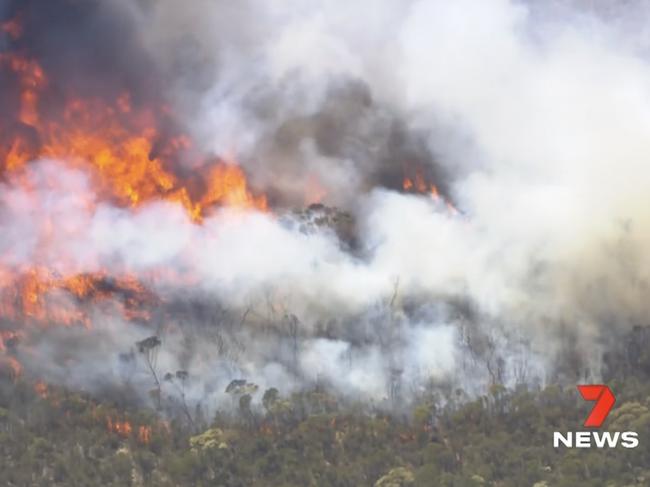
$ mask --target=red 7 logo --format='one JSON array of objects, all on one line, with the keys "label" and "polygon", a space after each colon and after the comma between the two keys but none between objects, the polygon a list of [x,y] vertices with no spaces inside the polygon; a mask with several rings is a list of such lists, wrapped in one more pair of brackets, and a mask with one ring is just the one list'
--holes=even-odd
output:
[{"label": "red 7 logo", "polygon": [[615,397],[609,387],[605,385],[578,385],[577,387],[583,399],[587,401],[596,401],[594,407],[584,423],[584,427],[600,427],[603,423],[616,402]]}]

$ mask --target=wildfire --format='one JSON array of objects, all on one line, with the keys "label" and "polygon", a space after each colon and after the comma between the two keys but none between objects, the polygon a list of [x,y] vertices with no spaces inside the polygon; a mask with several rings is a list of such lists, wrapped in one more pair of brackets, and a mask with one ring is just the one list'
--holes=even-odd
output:
[{"label": "wildfire", "polygon": [[[16,119],[37,136],[27,137],[27,131],[14,131],[0,156],[6,172],[18,171],[30,161],[40,157],[56,158],[78,168],[86,169],[95,179],[100,194],[123,205],[134,206],[156,199],[166,199],[183,205],[194,220],[200,222],[204,214],[213,206],[224,205],[248,209],[267,210],[266,198],[262,195],[256,196],[249,189],[245,174],[237,164],[220,161],[195,161],[202,180],[208,184],[194,184],[190,181],[180,179],[171,169],[178,160],[192,156],[192,141],[184,134],[162,134],[159,121],[169,122],[168,108],[163,105],[150,107],[134,106],[129,93],[123,93],[113,100],[85,99],[70,94],[59,113],[42,115],[41,97],[51,84],[39,63],[22,55],[13,53],[0,53],[0,70],[14,79],[19,91],[20,108]],[[19,23],[12,21],[1,25],[3,30],[20,35]]]},{"label": "wildfire", "polygon": [[129,421],[121,421],[117,420],[113,421],[109,416],[107,419],[107,427],[108,431],[113,432],[124,438],[127,438],[131,436],[133,429]]},{"label": "wildfire", "polygon": [[428,183],[422,174],[421,170],[417,170],[413,178],[407,177],[403,178],[402,187],[405,192],[413,192],[421,194],[429,194],[433,199],[438,200],[440,196],[438,189],[433,183]]},{"label": "wildfire", "polygon": [[108,431],[112,432],[125,439],[131,438],[135,438],[135,440],[142,444],[150,444],[152,432],[152,427],[148,425],[142,425],[134,427],[130,421],[126,420],[114,420],[107,416],[106,421]]},{"label": "wildfire", "polygon": [[3,368],[7,367],[10,375],[13,380],[17,379],[22,373],[23,369],[22,365],[18,361],[15,357],[9,356],[5,356],[0,359],[0,363]]},{"label": "wildfire", "polygon": [[138,429],[138,441],[141,443],[146,444],[150,443],[151,439],[151,432],[152,428],[149,426],[140,426]]},{"label": "wildfire", "polygon": [[[0,315],[13,319],[21,319],[31,323],[47,325],[51,323],[56,323],[68,326],[80,324],[86,327],[91,327],[90,318],[79,304],[89,300],[97,304],[103,301],[108,301],[113,305],[121,304],[119,311],[126,319],[133,320],[137,319],[145,320],[149,317],[147,306],[156,302],[155,297],[139,282],[131,276],[120,278],[110,278],[104,273],[75,275],[68,277],[58,277],[45,268],[31,268],[23,274],[12,275],[8,272],[4,273],[5,279],[0,279]],[[4,349],[8,339],[15,340],[18,336],[15,331],[0,332],[0,349]],[[110,299],[117,295],[123,299],[120,300]]]},{"label": "wildfire", "polygon": [[21,374],[23,369],[22,365],[18,362],[18,360],[13,357],[9,357],[8,359],[12,370],[14,375],[14,377],[19,377]]},{"label": "wildfire", "polygon": [[18,341],[20,336],[19,332],[8,330],[10,331],[0,331],[0,351],[4,352],[2,356],[0,356],[0,365],[4,368],[8,368],[11,376],[14,379],[18,378],[22,373],[23,367],[13,355],[13,348]]},{"label": "wildfire", "polygon": [[[133,99],[130,93],[124,92],[113,98],[82,97],[52,80],[39,63],[21,51],[0,51],[0,74],[16,92],[16,107],[6,112],[0,120],[0,178],[9,177],[30,193],[29,178],[25,177],[31,161],[41,158],[53,158],[88,175],[98,197],[124,207],[135,207],[154,200],[166,200],[182,206],[195,223],[200,224],[213,207],[224,206],[263,211],[267,210],[266,196],[254,194],[250,189],[244,171],[233,160],[203,159],[188,136],[176,130],[170,109],[163,103],[145,105]],[[7,268],[0,265],[0,317],[15,322],[44,325],[54,324],[91,326],[90,317],[82,304],[89,300],[96,305],[103,302],[120,308],[119,313],[127,320],[148,320],[155,298],[135,276],[124,274],[116,277],[103,270],[88,275],[39,267]],[[10,45],[21,37],[23,30],[20,16],[0,24],[0,34],[7,37]],[[17,338],[16,332],[0,332],[0,350],[5,350],[9,342]],[[53,228],[66,222],[51,221],[43,231],[44,246]],[[177,173],[181,160],[187,167],[182,177]],[[20,371],[18,362],[11,367],[16,371]],[[63,261],[59,269],[66,268]]]},{"label": "wildfire", "polygon": [[[0,179],[10,179],[32,194],[28,175],[30,161],[49,157],[87,174],[98,199],[123,207],[135,208],[152,201],[165,200],[183,208],[197,226],[217,207],[226,206],[246,210],[269,211],[266,196],[253,191],[242,168],[232,159],[203,157],[189,136],[176,127],[170,108],[162,101],[145,103],[127,91],[102,97],[81,95],[70,91],[25,52],[1,51],[0,56],[0,74],[3,78],[3,85],[15,90],[15,105],[0,117]],[[65,261],[55,270],[37,266],[14,268],[4,267],[0,259],[0,320],[37,326],[62,325],[91,327],[90,306],[112,306],[126,320],[147,321],[157,299],[139,279],[125,271],[116,277],[107,270],[81,274],[76,271],[66,271]],[[417,169],[402,181],[404,191],[430,194],[436,201],[441,198],[435,185],[428,183],[422,170]],[[20,17],[0,24],[0,34],[4,34],[10,47],[23,33]],[[320,202],[328,192],[315,175],[307,180],[307,203]],[[8,352],[25,331],[0,331],[0,350]],[[128,422],[109,421],[109,429],[121,435],[130,435],[132,430]],[[67,223],[52,220],[44,226],[41,244],[46,248],[50,231]],[[15,375],[23,369],[13,356],[5,354]],[[147,439],[151,431],[137,429],[137,435]],[[95,201],[84,202],[93,211]],[[161,269],[156,272],[174,273],[173,269]]]},{"label": "wildfire", "polygon": [[34,390],[41,398],[46,399],[49,395],[48,387],[47,384],[41,381],[39,381],[34,384]]},{"label": "wildfire", "polygon": [[114,424],[114,428],[115,432],[119,434],[120,436],[127,437],[131,434],[132,430],[132,428],[131,424],[127,421],[122,422],[116,421]]},{"label": "wildfire", "polygon": [[402,183],[402,188],[405,192],[425,195],[429,195],[436,203],[443,202],[449,214],[455,216],[459,214],[459,212],[453,204],[447,199],[442,196],[435,185],[435,184],[428,182],[424,175],[422,167],[416,166],[414,171],[407,167],[407,172],[411,172],[414,173],[412,177],[404,176]]},{"label": "wildfire", "polygon": [[224,203],[229,206],[233,206],[243,208],[255,208],[267,210],[266,196],[255,197],[251,195],[246,186],[246,180],[242,171],[238,166],[232,165],[219,165],[212,168],[209,173],[207,190],[199,204],[202,209],[218,203]]}]

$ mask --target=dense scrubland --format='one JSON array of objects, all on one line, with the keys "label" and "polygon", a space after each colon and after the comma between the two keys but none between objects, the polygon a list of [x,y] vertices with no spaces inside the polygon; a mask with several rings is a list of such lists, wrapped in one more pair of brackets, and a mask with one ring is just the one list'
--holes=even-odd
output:
[{"label": "dense scrubland", "polygon": [[485,395],[470,397],[461,388],[441,388],[427,392],[412,406],[375,407],[344,400],[319,387],[287,395],[275,388],[255,392],[262,400],[253,402],[247,390],[233,391],[232,406],[222,408],[210,417],[198,407],[172,416],[150,409],[133,406],[122,400],[94,398],[81,393],[14,378],[3,378],[0,390],[0,484],[8,486],[114,487],[133,486],[408,486],[536,486],[645,486],[650,484],[650,444],[647,433],[650,422],[650,385],[641,356],[634,369],[622,365],[607,383],[617,394],[617,403],[602,429],[609,431],[638,431],[641,445],[635,449],[554,449],[552,443],[552,431],[580,431],[590,408],[572,386],[520,387],[509,389],[495,383]]}]

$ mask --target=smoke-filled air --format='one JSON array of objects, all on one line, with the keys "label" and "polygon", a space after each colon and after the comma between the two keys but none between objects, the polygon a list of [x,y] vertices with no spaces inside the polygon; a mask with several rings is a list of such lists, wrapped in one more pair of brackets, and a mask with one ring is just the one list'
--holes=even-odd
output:
[{"label": "smoke-filled air", "polygon": [[600,379],[607,371],[606,349],[648,317],[650,267],[650,165],[650,37],[642,22],[644,2],[589,2],[589,9],[568,2],[393,0],[336,1],[178,0],[95,2],[0,0],[0,215],[0,356],[4,374],[102,395],[120,393],[134,402],[171,410],[182,400],[210,411],[229,406],[233,389],[248,391],[257,405],[265,388],[276,387],[284,394],[318,386],[347,400],[396,409],[433,389],[451,387],[476,395],[493,385],[539,385]]}]

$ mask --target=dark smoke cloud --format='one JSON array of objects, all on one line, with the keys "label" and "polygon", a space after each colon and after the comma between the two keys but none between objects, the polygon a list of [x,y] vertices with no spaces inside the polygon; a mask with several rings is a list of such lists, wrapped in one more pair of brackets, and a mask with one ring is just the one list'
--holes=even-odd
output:
[{"label": "dark smoke cloud", "polygon": [[49,1],[31,0],[4,1],[9,4],[4,8],[4,19],[20,18],[23,34],[17,39],[11,41],[11,48],[39,61],[56,89],[82,97],[105,96],[114,98],[127,90],[135,100],[151,99],[152,95],[160,92],[164,82],[151,55],[141,43],[138,20],[130,11],[118,2],[55,0]]}]

